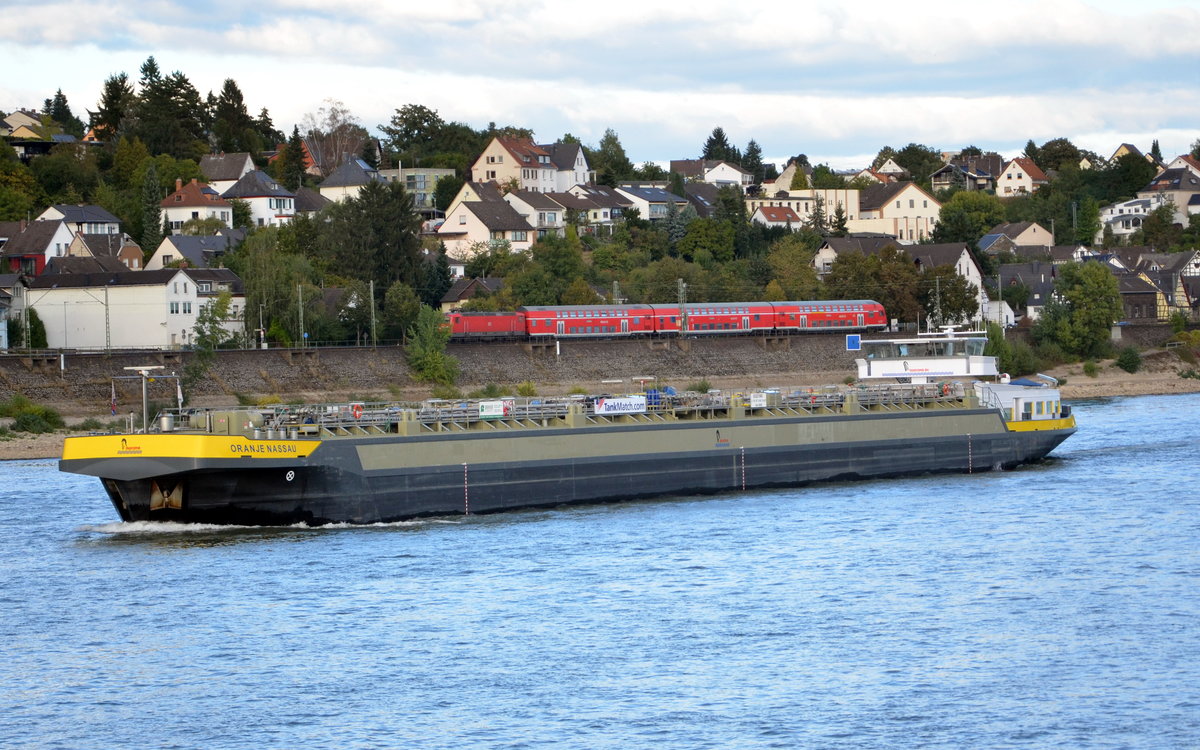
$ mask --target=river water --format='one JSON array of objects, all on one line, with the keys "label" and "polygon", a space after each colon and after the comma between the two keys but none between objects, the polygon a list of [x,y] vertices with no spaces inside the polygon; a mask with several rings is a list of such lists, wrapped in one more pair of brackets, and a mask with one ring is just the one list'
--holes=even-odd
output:
[{"label": "river water", "polygon": [[276,529],[161,527],[119,523],[97,480],[57,473],[55,461],[0,462],[0,748],[556,747],[1179,748],[1200,746],[1200,499],[1196,436],[1200,399],[1190,394],[1075,403],[1081,430],[1043,464],[1003,473],[837,484],[789,490],[433,520],[366,528]]}]

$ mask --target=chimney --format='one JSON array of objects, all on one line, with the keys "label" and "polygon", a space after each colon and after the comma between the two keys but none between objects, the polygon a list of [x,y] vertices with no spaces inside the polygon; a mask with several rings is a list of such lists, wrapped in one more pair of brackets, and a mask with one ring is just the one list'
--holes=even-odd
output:
[{"label": "chimney", "polygon": [[19,222],[19,232],[23,233],[26,230],[28,223],[27,219],[21,219]]},{"label": "chimney", "polygon": [[177,191],[181,190],[182,186],[182,179],[177,177],[175,181],[175,190]]}]

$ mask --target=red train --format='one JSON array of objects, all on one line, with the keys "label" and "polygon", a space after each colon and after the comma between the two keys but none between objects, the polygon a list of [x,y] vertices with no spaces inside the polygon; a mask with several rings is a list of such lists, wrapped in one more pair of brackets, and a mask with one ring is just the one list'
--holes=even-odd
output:
[{"label": "red train", "polygon": [[[527,306],[511,312],[451,312],[448,316],[453,340],[478,340],[524,338],[601,338],[625,336],[680,335],[684,319],[678,304],[634,304],[629,305]],[[751,333],[824,332],[883,329],[888,324],[883,305],[871,300],[817,300],[819,301],[686,303],[686,334],[691,335],[731,335]]]}]

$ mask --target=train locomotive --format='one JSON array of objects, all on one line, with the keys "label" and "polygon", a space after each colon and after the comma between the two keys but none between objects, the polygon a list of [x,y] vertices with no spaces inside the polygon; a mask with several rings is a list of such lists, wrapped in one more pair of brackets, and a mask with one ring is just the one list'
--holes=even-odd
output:
[{"label": "train locomotive", "polygon": [[648,336],[712,336],[758,334],[825,333],[884,329],[888,325],[883,305],[873,300],[814,300],[816,301],[688,303],[683,306],[672,304],[525,306],[514,311],[492,312],[451,311],[447,316],[451,331],[451,339],[457,341],[477,340],[599,338]]}]

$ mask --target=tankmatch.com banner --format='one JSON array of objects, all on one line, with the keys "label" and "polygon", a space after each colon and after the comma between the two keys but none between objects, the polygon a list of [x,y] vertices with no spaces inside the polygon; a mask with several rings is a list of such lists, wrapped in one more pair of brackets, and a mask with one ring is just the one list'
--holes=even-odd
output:
[{"label": "tankmatch.com banner", "polygon": [[645,396],[630,396],[626,397],[608,397],[595,400],[595,414],[623,414],[642,413],[646,412],[647,401]]}]

